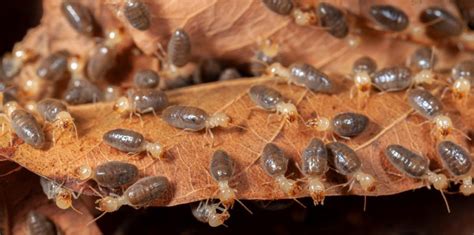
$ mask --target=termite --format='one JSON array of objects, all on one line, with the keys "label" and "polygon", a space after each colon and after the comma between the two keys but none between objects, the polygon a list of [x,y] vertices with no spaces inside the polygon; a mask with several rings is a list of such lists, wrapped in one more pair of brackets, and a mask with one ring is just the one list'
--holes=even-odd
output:
[{"label": "termite", "polygon": [[204,223],[208,223],[210,227],[217,227],[221,225],[225,225],[224,222],[231,217],[230,216],[230,215],[226,208],[221,208],[219,203],[214,203],[207,201],[200,201],[198,205],[196,204],[192,206],[192,213],[195,218],[199,221]]},{"label": "termite", "polygon": [[474,193],[474,187],[472,183],[472,178],[471,174],[472,162],[470,154],[465,149],[451,141],[443,141],[437,144],[437,149],[438,153],[446,167],[453,176],[461,180],[462,184],[460,187],[460,192],[467,196],[468,196]]},{"label": "termite", "polygon": [[411,71],[407,67],[403,66],[396,66],[392,67],[384,68],[374,73],[372,77],[372,84],[378,89],[382,91],[389,92],[404,90],[408,88],[412,85],[412,78]]},{"label": "termite", "polygon": [[64,77],[68,70],[68,60],[69,52],[65,50],[61,50],[53,53],[41,61],[36,71],[36,75],[40,78],[45,79],[51,81],[57,81]]},{"label": "termite", "polygon": [[92,36],[94,32],[94,20],[92,14],[88,8],[77,1],[71,0],[63,0],[61,5],[61,9],[62,13],[67,20],[71,27],[79,33],[88,36]]},{"label": "termite", "polygon": [[405,30],[409,24],[409,19],[404,11],[394,6],[390,5],[372,5],[369,10],[370,15],[375,22],[385,30],[389,31],[398,32]]},{"label": "termite", "polygon": [[459,36],[463,33],[463,26],[460,20],[453,15],[449,12],[439,7],[429,7],[424,10],[420,13],[419,20],[425,24],[427,36],[434,39],[442,39]]},{"label": "termite", "polygon": [[128,96],[123,96],[117,99],[113,107],[113,110],[122,115],[125,114],[130,114],[130,116],[133,114],[140,116],[140,114],[145,114],[151,112],[155,114],[163,109],[168,106],[168,98],[166,94],[162,91],[154,89],[133,89],[128,91]]},{"label": "termite", "polygon": [[36,53],[34,53],[31,49],[23,48],[22,44],[16,43],[18,44],[15,44],[11,54],[9,53],[7,54],[2,57],[2,69],[5,76],[10,79],[17,75],[24,66],[24,64],[32,60],[36,57]]},{"label": "termite", "polygon": [[369,174],[362,171],[361,167],[362,163],[356,152],[351,148],[345,144],[340,142],[332,142],[327,144],[326,145],[329,153],[329,161],[332,166],[334,166],[338,173],[345,175],[350,177],[348,184],[350,184],[349,191],[351,190],[353,182],[357,181],[365,192],[370,192],[375,190],[375,185],[376,181],[373,176]]},{"label": "termite", "polygon": [[135,73],[133,81],[133,84],[138,88],[151,88],[151,89],[155,88],[159,85],[160,79],[158,73],[150,69],[142,69]]},{"label": "termite", "polygon": [[431,84],[435,82],[435,75],[433,71],[435,65],[437,61],[436,57],[432,48],[428,47],[420,47],[414,51],[411,57],[410,56],[409,64],[417,70],[416,74],[413,77],[412,85],[419,85],[424,83]]},{"label": "termite", "polygon": [[326,29],[328,33],[337,38],[341,39],[346,37],[349,33],[349,28],[346,17],[342,11],[336,7],[331,4],[324,2],[318,4],[315,10],[318,17],[319,22],[320,26]]},{"label": "termite", "polygon": [[131,153],[139,153],[145,151],[150,154],[154,158],[162,158],[164,154],[163,146],[156,142],[150,142],[146,140],[143,135],[138,132],[132,130],[124,129],[114,129],[105,133],[102,138],[104,142],[112,147],[124,152]]},{"label": "termite", "polygon": [[441,101],[433,95],[428,91],[421,89],[413,89],[408,92],[408,97],[409,105],[414,109],[422,116],[426,118],[432,122],[436,126],[432,132],[438,133],[441,137],[445,137],[451,133],[454,130],[459,131],[455,129],[451,120],[448,116],[443,114],[443,107]]},{"label": "termite", "polygon": [[12,128],[19,138],[28,144],[35,148],[40,149],[44,147],[46,143],[45,135],[42,127],[33,115],[25,110],[20,108],[18,104],[14,100],[5,105],[7,117],[10,119],[11,125]]},{"label": "termite", "polygon": [[43,191],[49,200],[53,199],[55,203],[58,208],[63,209],[74,208],[72,209],[76,210],[72,205],[72,198],[75,197],[75,196],[72,191],[67,189],[63,187],[59,184],[51,180],[46,179],[42,177],[40,177],[40,183]]},{"label": "termite", "polygon": [[142,31],[148,30],[150,28],[151,24],[151,20],[148,6],[146,4],[139,0],[122,0],[123,2],[123,14],[131,26],[136,29]]},{"label": "termite", "polygon": [[59,100],[51,98],[46,98],[37,103],[36,107],[38,112],[42,117],[46,121],[53,124],[55,128],[66,129],[72,127],[75,131],[77,137],[77,129],[72,116],[69,112],[66,104]]},{"label": "termite", "polygon": [[75,56],[70,56],[68,63],[68,69],[71,75],[71,79],[66,90],[64,94],[64,99],[67,103],[72,104],[81,104],[95,102],[99,101],[103,99],[103,95],[101,90],[94,84],[88,80],[84,76],[84,72],[85,64],[82,58]]},{"label": "termite", "polygon": [[86,181],[90,179],[94,180],[99,186],[110,188],[116,188],[130,184],[136,181],[138,177],[139,170],[135,165],[124,162],[114,161],[110,161],[97,166],[93,169],[87,165],[82,165],[77,168],[75,172],[80,181]]},{"label": "termite", "polygon": [[452,69],[452,78],[455,79],[451,89],[454,97],[458,99],[462,99],[466,100],[470,93],[472,85],[474,81],[474,60],[463,60],[455,65]]},{"label": "termite", "polygon": [[282,115],[285,119],[289,121],[293,121],[299,115],[296,107],[293,103],[289,102],[285,102],[283,97],[280,92],[274,89],[264,85],[255,85],[250,88],[248,92],[249,96],[254,103],[258,106],[266,110],[272,111],[276,111],[277,114]]},{"label": "termite", "polygon": [[34,234],[51,235],[55,235],[60,234],[60,232],[56,225],[49,219],[45,216],[35,211],[30,211],[27,216],[27,218],[26,223],[29,234],[33,235]]},{"label": "termite", "polygon": [[368,98],[370,94],[370,91],[372,87],[372,83],[371,76],[375,72],[377,68],[377,64],[372,58],[367,56],[363,56],[354,61],[352,69],[352,79],[354,83],[354,87],[350,91],[350,96],[352,99],[353,95],[354,88],[356,89],[358,98]]},{"label": "termite", "polygon": [[307,25],[314,24],[316,21],[316,17],[313,12],[307,12],[295,6],[295,5],[292,0],[262,0],[263,4],[270,10],[280,15],[287,16],[291,16],[296,24],[301,25]]},{"label": "termite", "polygon": [[328,164],[328,153],[324,143],[319,139],[313,138],[308,145],[304,150],[302,154],[302,160],[301,169],[302,173],[306,176],[307,180],[307,185],[309,193],[312,198],[315,205],[321,204],[322,205],[324,204],[325,192],[326,189],[322,179],[326,173],[329,169]]},{"label": "termite", "polygon": [[289,160],[284,153],[279,147],[272,143],[267,143],[264,148],[262,153],[260,157],[262,169],[271,177],[273,178],[280,188],[286,195],[291,196],[295,196],[298,188],[296,181],[290,179],[285,176],[287,169]]},{"label": "termite", "polygon": [[117,45],[121,43],[123,39],[123,32],[120,30],[113,30],[108,32],[105,40],[97,45],[92,51],[86,66],[87,77],[93,81],[95,81],[103,79],[109,70],[114,66],[117,52]]},{"label": "termite", "polygon": [[157,200],[165,200],[169,195],[170,183],[166,177],[162,176],[148,176],[137,181],[132,185],[126,189],[122,196],[108,196],[97,201],[98,205],[99,205],[98,209],[105,212],[112,212],[116,211],[123,205],[128,205],[137,208],[141,207],[145,207]]},{"label": "termite", "polygon": [[336,115],[331,119],[324,117],[318,117],[308,120],[306,123],[307,126],[314,128],[318,131],[324,131],[326,136],[327,133],[333,133],[340,137],[345,138],[355,137],[361,134],[367,127],[370,121],[368,117],[363,114],[350,112],[345,112]]},{"label": "termite", "polygon": [[291,65],[287,68],[277,62],[270,65],[267,69],[267,73],[270,75],[287,80],[290,84],[292,83],[296,85],[305,87],[315,92],[328,93],[333,92],[333,84],[329,77],[329,76],[312,66],[308,64],[304,63],[295,63]]}]

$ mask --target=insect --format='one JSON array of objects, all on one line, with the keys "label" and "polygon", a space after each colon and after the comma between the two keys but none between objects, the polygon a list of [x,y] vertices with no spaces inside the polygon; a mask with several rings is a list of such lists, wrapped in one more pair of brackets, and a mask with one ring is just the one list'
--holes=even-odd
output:
[{"label": "insect", "polygon": [[125,17],[131,26],[136,29],[141,31],[145,31],[149,29],[151,25],[151,20],[149,10],[147,5],[141,1],[137,0],[123,0],[123,13]]},{"label": "insect", "polygon": [[262,1],[267,8],[276,13],[280,15],[287,16],[291,16],[296,24],[301,25],[308,25],[312,24],[316,22],[316,18],[313,12],[306,12],[299,8],[295,6],[292,0],[262,0]]},{"label": "insect", "polygon": [[442,136],[440,137],[445,137],[451,133],[454,130],[458,131],[463,134],[462,132],[454,128],[451,119],[447,116],[443,114],[443,107],[441,101],[439,100],[433,95],[428,91],[420,89],[413,89],[408,92],[408,97],[409,105],[414,109],[421,115],[426,118],[432,121],[436,128],[431,132],[436,132]]},{"label": "insect", "polygon": [[40,183],[43,191],[49,200],[53,199],[57,207],[61,209],[65,209],[72,208],[77,211],[72,205],[72,197],[76,198],[76,197],[72,191],[67,189],[63,187],[59,184],[51,180],[46,179],[42,177],[40,177]]},{"label": "insect", "polygon": [[132,183],[136,181],[138,177],[139,170],[135,165],[123,162],[115,161],[111,161],[104,163],[97,166],[93,169],[87,165],[83,165],[77,168],[75,173],[81,181],[92,179],[100,186],[111,188],[115,188],[127,185]]},{"label": "insect", "polygon": [[128,96],[123,96],[117,99],[113,107],[113,110],[122,115],[125,114],[130,114],[130,118],[134,114],[140,116],[140,114],[143,114],[151,112],[155,114],[161,110],[168,106],[168,98],[164,92],[159,90],[153,89],[133,89],[128,91]]},{"label": "insect", "polygon": [[68,70],[68,60],[69,52],[65,50],[61,50],[53,53],[47,57],[41,62],[36,71],[36,75],[41,78],[52,81],[57,81],[65,77]]},{"label": "insect", "polygon": [[221,73],[218,80],[221,81],[237,79],[242,77],[238,71],[239,70],[237,70],[233,68],[227,68]]},{"label": "insect", "polygon": [[88,8],[77,1],[71,0],[63,0],[61,6],[61,10],[63,14],[72,28],[77,31],[77,32],[86,36],[92,36],[94,32],[94,20],[92,14]]},{"label": "insect", "polygon": [[285,119],[289,121],[293,121],[297,115],[299,115],[296,107],[293,103],[289,102],[285,102],[283,96],[276,90],[272,88],[268,87],[264,85],[255,85],[250,88],[248,92],[249,96],[254,103],[260,107],[266,110],[272,111],[276,111],[277,114],[282,115]]},{"label": "insect", "polygon": [[132,185],[126,189],[122,196],[115,197],[111,196],[108,196],[97,201],[99,205],[98,209],[105,212],[113,212],[119,209],[123,205],[128,205],[136,208],[140,207],[144,207],[149,205],[156,200],[165,200],[169,195],[170,183],[166,177],[162,176],[147,176],[149,177],[142,178],[137,181]]},{"label": "insect", "polygon": [[447,188],[448,184],[447,177],[442,174],[437,174],[429,170],[429,160],[423,157],[400,145],[388,145],[385,150],[384,153],[392,165],[396,168],[401,172],[412,178],[426,180],[435,187],[435,189],[442,191]]},{"label": "insect", "polygon": [[270,39],[265,39],[257,38],[257,44],[258,48],[251,60],[249,68],[251,73],[255,76],[260,76],[266,71],[266,67],[271,64],[277,61],[278,59],[279,48],[279,44],[274,42]]},{"label": "insect", "polygon": [[88,80],[84,78],[84,70],[85,64],[82,58],[75,56],[70,56],[68,63],[68,69],[71,75],[71,79],[68,84],[68,86],[64,94],[64,99],[67,103],[72,104],[81,104],[95,102],[99,101],[103,99],[103,95],[101,90],[94,84]]},{"label": "insect", "polygon": [[117,52],[116,49],[118,44],[120,44],[123,40],[123,32],[120,30],[113,30],[107,33],[107,38],[102,42],[97,45],[92,51],[86,66],[87,77],[93,81],[95,81],[103,79],[109,70],[114,66]]},{"label": "insect", "polygon": [[467,196],[468,196],[474,193],[474,187],[472,183],[472,178],[470,173],[472,166],[472,162],[471,157],[465,149],[451,141],[443,141],[437,144],[437,149],[438,153],[447,168],[452,175],[461,179],[462,183],[460,187],[460,192]]},{"label": "insect", "polygon": [[40,149],[44,147],[46,142],[45,135],[41,126],[33,115],[25,110],[21,109],[15,101],[11,101],[5,105],[7,117],[10,119],[11,125],[12,128],[19,138],[20,138],[26,143],[37,149]]},{"label": "insect", "polygon": [[284,177],[287,170],[289,159],[285,155],[283,151],[276,145],[272,143],[267,143],[264,148],[260,159],[261,161],[261,166],[268,175],[273,178],[280,188],[286,195],[293,196],[295,195],[298,188],[297,184],[294,180]]},{"label": "insect", "polygon": [[15,44],[11,54],[9,53],[3,56],[2,59],[2,69],[4,74],[9,80],[16,76],[20,71],[23,68],[24,64],[36,58],[36,53],[34,53],[31,49],[23,48],[22,44],[16,43],[18,44]]},{"label": "insect", "polygon": [[74,122],[74,119],[69,112],[66,104],[65,104],[60,100],[50,98],[46,98],[37,103],[37,110],[44,120],[48,122],[53,124],[56,128],[60,128],[64,129],[68,128],[73,127],[75,131],[77,137],[77,129]]},{"label": "insect", "polygon": [[374,73],[372,77],[372,84],[378,89],[382,91],[389,92],[398,91],[403,90],[409,88],[412,84],[412,76],[410,71],[407,67],[403,66],[397,66],[393,67],[384,68]]},{"label": "insect", "polygon": [[350,96],[352,99],[354,88],[356,88],[358,98],[366,98],[370,95],[370,91],[372,86],[371,75],[375,72],[377,68],[377,64],[372,58],[367,56],[364,56],[357,59],[353,64],[352,70],[353,76],[352,74],[352,79],[355,85],[350,91]]},{"label": "insect", "polygon": [[27,227],[29,234],[55,235],[58,234],[59,230],[55,224],[49,219],[45,216],[35,211],[30,211],[27,216],[27,220],[26,221]]},{"label": "insect", "polygon": [[158,73],[150,69],[142,69],[135,74],[133,82],[136,87],[139,88],[155,88],[159,85],[160,79]]},{"label": "insect", "polygon": [[455,79],[451,89],[454,97],[458,99],[462,99],[466,100],[468,99],[464,99],[469,96],[471,89],[472,84],[474,81],[474,60],[464,60],[455,65],[452,69],[452,78]]},{"label": "insect", "polygon": [[331,119],[324,117],[318,117],[311,119],[306,122],[306,125],[316,129],[318,131],[324,131],[325,135],[329,132],[333,133],[343,138],[355,137],[361,134],[365,130],[368,125],[370,121],[367,116],[357,113],[349,112],[345,112],[336,115]]},{"label": "insect", "polygon": [[328,164],[328,153],[326,148],[323,142],[319,139],[313,138],[303,152],[302,156],[302,160],[301,171],[308,179],[307,187],[315,205],[321,204],[322,205],[324,204],[325,192],[325,187],[322,178],[326,173],[329,169]]},{"label": "insect", "polygon": [[[200,201],[198,205],[196,207],[196,204],[192,206],[192,213],[195,218],[199,221],[204,223],[208,223],[210,227],[217,227],[221,225],[225,225],[224,222],[231,217],[227,209],[223,208],[220,207],[219,203],[214,203],[207,201]],[[222,213],[218,213],[219,210]]]},{"label": "insect", "polygon": [[361,162],[355,151],[348,146],[343,143],[339,142],[332,142],[325,145],[329,153],[329,162],[334,166],[338,173],[351,177],[348,183],[350,184],[349,191],[352,189],[352,185],[355,181],[359,182],[362,189],[367,192],[375,191],[375,180],[373,176],[369,174],[362,171],[361,166]]},{"label": "insect", "polygon": [[139,133],[132,130],[124,129],[115,129],[107,132],[103,135],[103,141],[107,144],[121,151],[129,153],[139,153],[143,151],[147,151],[153,158],[162,158],[164,154],[163,147],[160,143],[153,143],[146,140],[143,135]]},{"label": "insect", "polygon": [[463,25],[460,20],[453,15],[447,11],[439,7],[429,7],[424,10],[420,13],[419,20],[425,24],[427,36],[434,39],[442,39],[446,38],[460,36],[463,32]]},{"label": "insect", "polygon": [[340,39],[346,37],[349,33],[349,29],[346,18],[345,18],[344,14],[341,10],[334,6],[328,3],[320,2],[316,8],[316,12],[318,16],[320,26],[324,28],[333,36]]},{"label": "insect", "polygon": [[391,5],[372,5],[369,12],[374,21],[385,30],[390,31],[399,32],[404,30],[408,27],[409,23],[409,19],[407,15],[400,9]]},{"label": "insect", "polygon": [[280,78],[287,79],[288,83],[293,83],[299,86],[305,87],[315,92],[330,93],[333,91],[333,85],[328,75],[325,74],[312,66],[308,64],[302,63],[295,63],[286,68],[277,62],[272,64],[267,68],[267,72],[269,75],[276,76]]},{"label": "insect", "polygon": [[427,84],[431,84],[435,82],[435,74],[433,73],[433,69],[436,63],[436,57],[431,47],[420,47],[414,51],[410,58],[409,63],[414,68],[418,71],[413,77],[412,85],[417,85],[425,83]]}]

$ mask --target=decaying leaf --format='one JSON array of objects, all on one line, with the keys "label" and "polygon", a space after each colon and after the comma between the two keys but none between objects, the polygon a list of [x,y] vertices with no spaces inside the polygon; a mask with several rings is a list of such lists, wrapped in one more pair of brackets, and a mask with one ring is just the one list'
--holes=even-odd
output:
[{"label": "decaying leaf", "polygon": [[[333,187],[327,195],[357,194],[374,196],[394,194],[424,186],[423,182],[417,181],[394,175],[395,170],[381,153],[387,145],[396,143],[415,150],[430,158],[432,169],[441,169],[442,165],[435,152],[435,141],[430,134],[433,127],[421,117],[411,112],[406,100],[406,91],[394,93],[373,93],[364,109],[360,109],[357,100],[350,98],[349,93],[352,83],[347,78],[353,61],[364,54],[375,58],[380,67],[405,63],[408,56],[418,45],[410,42],[388,37],[381,37],[379,32],[364,28],[360,47],[350,48],[344,40],[335,39],[320,28],[297,26],[287,18],[279,16],[265,9],[260,1],[158,1],[148,4],[153,13],[152,30],[143,33],[128,27],[131,38],[146,55],[130,56],[128,60],[119,63],[127,65],[113,73],[115,82],[130,80],[130,75],[138,67],[157,66],[152,57],[159,43],[165,45],[172,31],[177,27],[183,27],[191,35],[193,54],[196,58],[210,57],[243,62],[250,60],[258,38],[272,38],[281,45],[281,59],[286,64],[298,61],[310,63],[328,73],[339,86],[338,92],[330,95],[314,93],[303,88],[286,84],[278,84],[270,78],[260,78],[229,81],[190,87],[168,92],[172,104],[178,104],[198,106],[210,113],[222,111],[231,116],[234,127],[213,129],[216,147],[210,147],[211,138],[203,132],[184,132],[171,127],[161,120],[160,115],[145,115],[142,122],[137,118],[119,117],[112,109],[112,103],[101,103],[71,107],[71,111],[77,125],[79,137],[67,132],[61,134],[55,144],[51,142],[51,128],[45,127],[50,143],[46,150],[37,150],[23,143],[16,136],[6,132],[0,137],[0,154],[37,174],[56,180],[77,191],[85,188],[85,193],[92,194],[87,189],[87,184],[79,184],[73,172],[80,166],[86,164],[93,168],[99,164],[112,160],[125,161],[137,165],[141,170],[141,175],[165,175],[173,183],[172,198],[168,206],[191,202],[216,196],[217,185],[210,176],[208,166],[213,152],[217,149],[225,149],[237,162],[236,175],[231,183],[238,191],[238,199],[274,199],[287,198],[261,168],[258,160],[265,143],[272,142],[283,148],[287,156],[292,159],[289,175],[293,178],[302,178],[296,167],[300,163],[302,151],[311,138],[322,134],[310,129],[300,120],[288,123],[274,114],[259,110],[253,110],[254,106],[246,93],[253,84],[266,84],[275,88],[296,105],[304,121],[317,115],[331,117],[340,112],[351,111],[365,113],[371,121],[368,129],[360,136],[344,142],[355,148],[363,163],[363,169],[377,179],[376,190],[372,192],[363,192],[357,184],[350,193],[341,187]],[[44,56],[53,50],[66,48],[84,56],[93,45],[94,40],[78,35],[67,26],[67,22],[59,15],[58,1],[46,1],[45,15],[41,26],[30,31],[23,45],[38,48]],[[156,141],[166,146],[165,160],[155,161],[145,154],[133,156],[118,151],[102,143],[102,135],[107,131],[116,128],[128,128],[140,132],[149,140]],[[456,127],[465,132],[474,129],[472,97],[464,108],[451,100],[449,91],[443,101]],[[98,1],[83,0],[93,11],[99,23],[107,22],[103,28],[119,25],[113,18],[113,6],[101,7]],[[468,56],[451,49],[439,49],[440,59],[439,68],[441,80],[449,76],[444,72],[457,61]],[[346,179],[335,173],[327,175],[327,187],[345,183]],[[302,188],[297,197],[309,196],[301,183]],[[465,144],[461,136],[455,136],[457,143]],[[2,124],[10,125],[4,119]]]}]

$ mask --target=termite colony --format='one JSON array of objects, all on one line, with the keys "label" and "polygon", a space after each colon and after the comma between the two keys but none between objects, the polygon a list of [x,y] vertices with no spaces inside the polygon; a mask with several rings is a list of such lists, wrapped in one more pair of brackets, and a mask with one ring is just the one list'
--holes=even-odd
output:
[{"label": "termite colony", "polygon": [[[153,26],[152,13],[147,2],[138,0],[117,0],[110,3],[126,24],[116,28],[108,29],[92,50],[83,54],[74,54],[64,49],[55,51],[48,55],[38,55],[33,50],[17,44],[12,53],[4,56],[1,66],[2,83],[1,110],[9,126],[5,132],[13,133],[25,143],[42,152],[61,142],[61,136],[70,135],[78,139],[83,138],[73,106],[99,102],[112,102],[108,113],[130,124],[141,123],[136,129],[117,127],[105,130],[96,148],[145,162],[134,155],[147,154],[155,160],[165,162],[167,154],[175,146],[168,146],[169,140],[152,137],[135,129],[144,130],[150,121],[163,123],[181,135],[210,135],[213,144],[205,146],[212,152],[206,169],[212,179],[213,194],[192,209],[192,214],[200,221],[214,227],[222,225],[229,217],[235,201],[246,207],[238,200],[244,192],[239,189],[239,177],[244,170],[236,166],[240,157],[237,151],[214,146],[214,129],[219,129],[219,134],[230,132],[231,127],[236,126],[232,116],[224,111],[211,112],[199,106],[172,102],[161,88],[174,88],[198,81],[213,73],[208,62],[193,62],[191,29],[185,27],[169,30],[169,40],[158,42],[156,56],[159,62],[158,68],[142,68],[133,75],[133,82],[123,85],[107,84],[107,76],[114,67],[120,44],[128,33],[149,31]],[[467,196],[473,193],[471,156],[455,134],[466,136],[456,125],[443,105],[444,93],[450,93],[456,102],[465,107],[474,81],[474,60],[459,61],[446,77],[436,66],[436,48],[423,46],[413,51],[404,64],[386,65],[382,68],[371,56],[361,56],[354,61],[350,75],[351,84],[350,97],[357,96],[358,107],[329,116],[319,113],[310,117],[302,114],[297,101],[285,96],[282,86],[268,81],[284,82],[287,89],[299,87],[314,95],[335,96],[336,80],[321,69],[303,61],[292,61],[287,67],[279,61],[277,40],[258,40],[259,50],[249,61],[251,73],[265,82],[250,86],[243,95],[256,107],[269,115],[277,113],[283,128],[303,129],[314,134],[298,157],[293,157],[273,139],[265,143],[258,155],[258,169],[282,196],[295,199],[309,194],[315,205],[323,204],[327,193],[339,192],[374,196],[382,183],[367,170],[370,163],[360,153],[360,139],[374,123],[366,112],[366,105],[373,95],[388,93],[404,94],[404,101],[414,119],[426,119],[430,123],[431,137],[437,145],[433,147],[448,175],[430,169],[430,159],[412,147],[393,144],[379,147],[389,165],[409,178],[420,180],[442,192],[446,191],[452,182],[459,184],[459,192]],[[149,175],[133,164],[121,161],[105,161],[93,165],[81,164],[71,174],[83,190],[86,185],[101,197],[97,202],[97,208],[105,213],[116,211],[123,205],[139,208],[154,205],[165,205],[172,200],[175,182],[162,175]],[[315,26],[313,30],[324,30],[337,40],[346,40],[350,48],[359,46],[361,32],[355,25],[354,18],[348,11],[329,3],[320,3],[314,6],[300,6],[291,0],[261,0],[261,6],[283,17],[288,17],[297,24],[291,27],[306,27]],[[451,41],[466,34],[462,21],[442,8],[430,7],[420,13],[420,20],[425,26],[426,35],[431,38],[447,38]],[[391,5],[375,5],[369,8],[369,26],[401,38],[411,26],[408,17],[403,10]],[[90,9],[78,1],[63,0],[61,11],[68,23],[78,34],[91,40],[97,29]],[[60,183],[42,178],[41,184],[46,195],[61,209],[73,208],[74,192]],[[29,216],[29,230],[52,230],[52,224],[33,211]],[[16,77],[31,61],[39,61],[36,72],[26,86],[18,83]],[[214,66],[218,71],[214,80],[231,80],[241,77],[239,69]],[[67,87],[60,98],[53,97],[55,85],[68,80]],[[346,178],[346,183],[333,182],[327,174],[329,170]],[[287,174],[293,158],[303,177]]]}]

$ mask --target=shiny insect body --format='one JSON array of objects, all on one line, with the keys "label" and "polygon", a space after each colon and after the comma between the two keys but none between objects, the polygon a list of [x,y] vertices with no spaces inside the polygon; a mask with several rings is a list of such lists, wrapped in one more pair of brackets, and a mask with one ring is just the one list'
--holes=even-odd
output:
[{"label": "shiny insect body", "polygon": [[295,63],[291,65],[287,68],[277,62],[270,65],[267,69],[267,74],[275,77],[284,79],[290,84],[296,84],[294,85],[305,87],[314,92],[329,93],[333,92],[333,84],[328,75],[324,73],[310,65],[305,63]]},{"label": "shiny insect body", "polygon": [[31,113],[19,107],[18,103],[14,101],[6,103],[5,107],[6,115],[10,121],[11,127],[18,137],[28,144],[37,149],[41,149],[45,146],[46,142],[45,134],[41,125]]},{"label": "shiny insect body", "polygon": [[370,121],[368,117],[363,114],[350,112],[345,112],[336,115],[331,119],[324,117],[318,117],[311,119],[306,122],[306,125],[317,130],[321,132],[325,132],[324,140],[326,137],[327,133],[335,134],[340,137],[344,138],[348,138],[355,137],[361,134],[367,127]]},{"label": "shiny insect body", "polygon": [[54,200],[55,203],[57,207],[61,209],[65,209],[72,208],[77,211],[73,206],[72,201],[73,203],[73,198],[77,199],[79,197],[74,194],[74,192],[70,190],[65,188],[60,184],[59,184],[54,181],[46,179],[42,177],[40,177],[40,183],[43,191],[49,200]]},{"label": "shiny insect body", "polygon": [[150,112],[155,114],[163,109],[168,106],[168,98],[166,94],[162,91],[154,89],[132,89],[128,91],[128,96],[123,96],[117,99],[114,105],[113,110],[120,114],[120,115],[129,114],[130,116],[135,115],[145,114]]},{"label": "shiny insect body", "polygon": [[321,204],[322,205],[324,204],[325,192],[326,188],[323,182],[323,178],[326,173],[329,169],[328,162],[328,154],[327,150],[323,141],[319,139],[313,138],[305,149],[302,154],[302,160],[301,169],[300,169],[307,179],[307,185],[309,193],[312,198],[315,205]]},{"label": "shiny insect body", "polygon": [[123,40],[123,32],[120,30],[113,30],[107,33],[107,38],[102,42],[98,43],[91,53],[85,69],[86,69],[87,77],[93,81],[96,81],[104,79],[107,73],[115,64],[116,57],[117,51],[117,47]]},{"label": "shiny insect body", "polygon": [[395,32],[399,32],[404,30],[408,27],[409,23],[409,19],[405,12],[397,7],[390,5],[372,5],[369,12],[371,17],[377,24],[379,26],[384,30]]},{"label": "shiny insect body", "polygon": [[437,150],[439,156],[440,156],[444,164],[451,174],[456,178],[461,180],[462,184],[459,189],[466,197],[474,193],[474,187],[472,183],[471,168],[472,170],[472,160],[470,155],[467,150],[456,144],[451,141],[443,141],[437,144]]},{"label": "shiny insect body", "polygon": [[199,221],[204,223],[208,223],[210,227],[217,227],[221,225],[225,225],[224,222],[231,217],[230,216],[230,215],[226,208],[221,208],[219,203],[213,203],[209,201],[200,201],[198,205],[194,205],[192,208],[192,213],[195,218]]},{"label": "shiny insect body", "polygon": [[296,107],[293,103],[289,102],[285,102],[284,98],[281,93],[274,89],[264,85],[254,85],[249,89],[248,94],[251,99],[257,106],[269,111],[274,111],[278,114],[283,116],[287,121],[293,121],[299,115]]},{"label": "shiny insect body", "polygon": [[94,20],[91,11],[85,6],[81,3],[77,1],[73,0],[63,0],[61,5],[61,9],[62,13],[68,22],[71,27],[77,32],[86,36],[92,36],[94,32]]},{"label": "shiny insect body", "polygon": [[30,211],[27,216],[26,223],[29,234],[33,235],[34,234],[51,235],[55,235],[59,232],[57,227],[52,221],[42,214],[39,213],[35,211]]},{"label": "shiny insect body", "polygon": [[103,141],[110,146],[124,152],[131,153],[138,153],[146,151],[154,158],[162,158],[164,154],[163,146],[160,144],[147,141],[141,133],[132,130],[124,129],[114,129],[107,132],[103,135]]},{"label": "shiny insect body", "polygon": [[116,188],[128,185],[136,181],[138,177],[139,170],[135,165],[123,162],[115,161],[111,161],[104,163],[97,166],[93,169],[87,165],[83,165],[77,168],[75,173],[81,181],[86,181],[90,179],[94,180],[99,186],[110,188]]},{"label": "shiny insect body", "polygon": [[283,151],[276,145],[271,143],[266,144],[260,157],[261,165],[262,169],[271,177],[272,177],[279,187],[286,195],[291,196],[295,196],[296,192],[298,188],[296,181],[290,179],[285,176],[287,170],[289,159],[285,155]]}]

